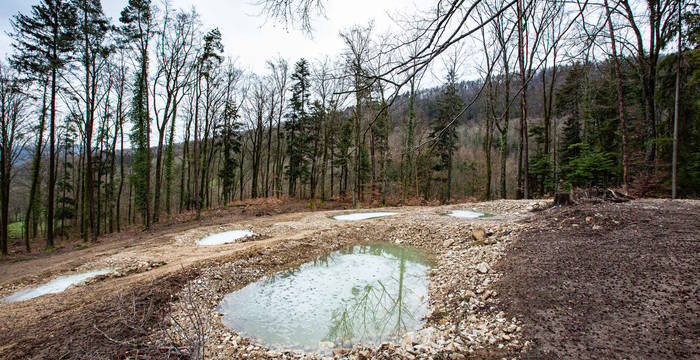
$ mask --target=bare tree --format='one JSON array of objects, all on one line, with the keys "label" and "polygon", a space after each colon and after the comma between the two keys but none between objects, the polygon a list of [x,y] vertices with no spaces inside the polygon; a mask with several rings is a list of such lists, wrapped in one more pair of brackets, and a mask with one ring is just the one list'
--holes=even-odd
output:
[{"label": "bare tree", "polygon": [[370,56],[371,38],[373,23],[365,27],[355,26],[340,34],[345,44],[346,48],[344,55],[346,63],[347,74],[352,79],[353,91],[355,94],[354,125],[355,136],[354,165],[355,181],[353,195],[353,207],[357,207],[362,199],[361,189],[362,185],[361,172],[361,153],[364,142],[364,133],[362,127],[363,111],[362,100],[365,96],[367,88],[364,80],[368,77],[366,67]]},{"label": "bare tree", "polygon": [[682,52],[681,51],[681,42],[682,40],[681,35],[682,27],[681,18],[682,0],[677,0],[678,29],[677,56],[677,65],[675,89],[674,112],[673,135],[672,166],[672,199],[675,199],[677,195],[677,166],[678,144],[678,128],[680,95],[681,63]]},{"label": "bare tree", "polygon": [[282,119],[284,112],[284,108],[286,101],[287,81],[289,76],[288,71],[289,69],[287,61],[280,57],[275,60],[267,62],[274,84],[275,94],[279,108],[277,112],[276,133],[276,141],[275,160],[273,166],[274,179],[273,182],[273,194],[279,198],[282,194],[282,177],[284,161],[284,156],[282,152],[283,135],[281,131]]},{"label": "bare tree", "polygon": [[628,166],[627,143],[627,135],[625,110],[623,98],[622,81],[622,76],[620,66],[620,61],[618,57],[614,26],[611,16],[611,11],[608,4],[608,0],[604,0],[604,4],[611,45],[612,56],[615,69],[616,92],[617,92],[618,107],[622,137],[622,159],[623,177],[622,181],[623,191],[626,195],[628,191]]},{"label": "bare tree", "polygon": [[263,13],[268,17],[281,22],[285,28],[294,27],[299,28],[309,34],[311,33],[313,28],[312,23],[312,18],[315,14],[320,16],[325,15],[324,0],[258,0],[258,6],[262,7]]},{"label": "bare tree", "polygon": [[[636,59],[642,81],[642,91],[644,100],[646,125],[645,129],[646,155],[647,172],[650,172],[656,158],[656,142],[657,138],[656,127],[656,114],[657,110],[656,101],[657,65],[662,50],[671,39],[675,30],[674,5],[678,0],[652,0],[643,2],[644,8],[639,11],[636,3],[632,3],[628,0],[621,0],[622,9],[620,12],[626,19],[637,43],[627,44],[636,54]],[[644,23],[640,18],[647,15],[646,24],[648,26],[647,33],[643,33],[640,24]],[[648,46],[643,45],[646,39],[648,42]]]},{"label": "bare tree", "polygon": [[[156,44],[156,54],[157,68],[152,90],[154,116],[158,133],[158,141],[156,149],[156,162],[154,192],[153,223],[158,222],[159,218],[163,164],[163,152],[167,152],[165,161],[167,165],[166,173],[166,211],[170,213],[170,189],[172,181],[172,163],[173,159],[172,148],[178,107],[184,95],[184,87],[189,85],[190,80],[194,73],[193,63],[196,52],[195,42],[197,34],[198,16],[194,11],[187,13],[182,11],[174,12],[166,1],[164,7],[162,24]],[[170,124],[170,134],[166,150],[163,146],[168,124]],[[159,98],[164,105],[158,105]]]},{"label": "bare tree", "polygon": [[22,85],[18,83],[16,75],[5,64],[0,64],[0,201],[1,205],[0,214],[0,252],[3,256],[8,254],[8,231],[10,187],[14,174],[13,167],[24,149],[27,140],[25,132],[27,131],[26,123],[22,121],[25,114],[28,97],[21,90]]},{"label": "bare tree", "polygon": [[255,77],[250,80],[253,82],[251,95],[248,99],[245,113],[248,121],[248,133],[250,140],[252,157],[251,192],[251,198],[257,198],[259,193],[258,181],[261,174],[260,173],[262,157],[262,150],[264,135],[264,119],[267,105],[266,102],[270,93],[263,79]]}]

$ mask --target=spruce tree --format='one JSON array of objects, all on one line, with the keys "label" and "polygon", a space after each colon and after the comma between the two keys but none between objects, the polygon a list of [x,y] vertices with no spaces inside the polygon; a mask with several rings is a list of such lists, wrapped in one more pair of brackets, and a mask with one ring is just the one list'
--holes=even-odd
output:
[{"label": "spruce tree", "polygon": [[223,147],[222,152],[223,164],[219,171],[219,177],[222,181],[223,193],[223,199],[226,204],[233,200],[235,181],[235,171],[239,165],[236,154],[240,154],[241,148],[240,135],[241,125],[238,121],[239,116],[236,106],[231,99],[227,99],[226,103],[224,106],[223,118],[224,122],[222,126],[220,135]]},{"label": "spruce tree", "polygon": [[306,131],[310,120],[309,108],[310,88],[310,83],[309,76],[310,74],[308,62],[302,58],[296,63],[294,72],[291,78],[293,82],[292,89],[292,95],[290,99],[288,119],[284,124],[287,140],[287,153],[289,157],[289,162],[287,170],[288,184],[288,194],[293,197],[297,195],[297,182],[308,174],[308,163],[306,155],[310,139],[309,132]]},{"label": "spruce tree", "polygon": [[433,163],[432,168],[436,177],[442,184],[442,189],[440,199],[442,203],[448,202],[451,197],[452,160],[454,151],[456,147],[457,136],[455,128],[457,124],[456,118],[464,105],[463,101],[457,92],[456,75],[454,71],[450,71],[447,76],[447,82],[439,101],[438,117],[433,125],[431,136],[434,142],[432,148],[435,159]]},{"label": "spruce tree", "polygon": [[570,162],[579,155],[581,149],[575,145],[582,143],[581,128],[581,123],[583,119],[583,114],[581,102],[583,98],[583,89],[580,80],[583,76],[584,69],[579,64],[575,64],[571,68],[563,84],[557,92],[557,115],[561,118],[565,119],[562,139],[561,139],[559,160],[562,173],[566,173]]}]

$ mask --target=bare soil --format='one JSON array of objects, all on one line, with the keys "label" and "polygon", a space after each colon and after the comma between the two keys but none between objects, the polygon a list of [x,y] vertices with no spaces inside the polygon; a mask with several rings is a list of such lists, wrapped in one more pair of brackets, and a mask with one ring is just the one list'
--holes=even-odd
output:
[{"label": "bare soil", "polygon": [[[340,211],[307,212],[308,202],[262,202],[206,213],[200,222],[173,219],[144,234],[136,229],[103,238],[100,242],[79,250],[68,246],[51,253],[0,259],[0,297],[25,286],[40,283],[60,274],[108,266],[118,269],[117,274],[99,278],[61,293],[16,303],[0,304],[0,358],[74,359],[83,358],[176,358],[163,337],[192,284],[211,298],[203,307],[210,312],[220,296],[264,276],[353,244],[381,240],[421,247],[436,255],[438,263],[430,275],[430,315],[426,324],[437,335],[398,345],[384,344],[376,349],[352,349],[351,358],[514,358],[700,358],[700,202],[684,201],[643,200],[620,204],[582,205],[531,212],[533,201],[502,201],[457,205],[390,208],[397,216],[358,222],[340,222],[330,219]],[[289,354],[274,354],[242,338],[235,346],[231,336],[215,317],[208,351],[220,358],[296,357]],[[251,229],[257,236],[238,243],[208,247],[193,244],[205,234],[239,228]],[[474,209],[494,215],[483,219],[467,220],[443,216],[451,209]],[[326,203],[326,209],[344,209],[345,203]],[[483,227],[485,239],[477,236]],[[478,270],[484,262],[488,271]]]},{"label": "bare soil", "polygon": [[505,275],[496,285],[507,313],[523,320],[524,336],[534,342],[525,357],[538,359],[557,358],[700,359],[700,203],[694,201],[642,200],[619,204],[610,203],[549,209],[540,213],[508,251],[497,269]]}]

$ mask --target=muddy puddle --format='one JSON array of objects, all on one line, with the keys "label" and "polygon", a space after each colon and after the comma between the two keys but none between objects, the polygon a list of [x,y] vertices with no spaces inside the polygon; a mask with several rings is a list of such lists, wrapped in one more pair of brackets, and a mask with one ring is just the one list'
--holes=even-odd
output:
[{"label": "muddy puddle", "polygon": [[343,347],[349,348],[356,343],[376,345],[384,341],[399,340],[404,333],[422,328],[428,308],[428,272],[431,266],[429,258],[418,250],[386,244],[359,245],[324,256],[295,268],[289,269],[264,278],[226,296],[216,310],[223,314],[222,321],[225,326],[272,349],[328,353],[334,348]]},{"label": "muddy puddle", "polygon": [[485,216],[485,214],[480,212],[473,211],[467,210],[453,210],[447,215],[452,217],[470,219],[475,219],[480,218]]},{"label": "muddy puddle", "polygon": [[72,275],[60,276],[49,282],[39,286],[18,291],[2,299],[3,302],[12,302],[28,300],[34,298],[45,295],[59,293],[65,291],[69,286],[80,284],[92,278],[112,272],[114,270],[108,269],[100,269]]},{"label": "muddy puddle", "polygon": [[202,246],[209,246],[225,244],[231,243],[243,238],[255,235],[249,230],[233,230],[209,235],[199,240],[197,240],[196,244]]},{"label": "muddy puddle", "polygon": [[399,214],[395,212],[367,212],[365,213],[358,213],[339,215],[332,217],[336,220],[345,221],[352,221],[363,220],[382,217],[391,216]]}]

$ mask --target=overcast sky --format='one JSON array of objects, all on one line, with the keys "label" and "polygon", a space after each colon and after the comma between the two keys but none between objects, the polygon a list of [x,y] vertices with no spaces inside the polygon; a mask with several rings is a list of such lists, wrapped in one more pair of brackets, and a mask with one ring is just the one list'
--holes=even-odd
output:
[{"label": "overcast sky", "polygon": [[[190,9],[193,5],[200,14],[206,28],[220,27],[226,54],[238,59],[239,64],[245,69],[261,72],[265,71],[265,60],[281,55],[292,63],[302,56],[308,59],[320,58],[326,55],[332,56],[339,53],[344,45],[338,35],[340,31],[356,24],[363,25],[374,19],[376,32],[381,33],[396,26],[390,17],[398,12],[405,13],[412,13],[417,9],[424,9],[432,3],[428,0],[328,0],[326,8],[327,18],[319,17],[314,20],[314,33],[312,39],[295,29],[286,30],[280,25],[260,15],[260,8],[255,4],[257,0],[171,0],[174,8]],[[10,38],[6,35],[10,28],[10,18],[19,12],[28,13],[37,0],[0,0],[0,32],[0,50],[5,58],[12,49]],[[103,0],[103,7],[107,15],[116,23],[126,0]],[[161,4],[161,0],[153,0],[157,4]]]}]

